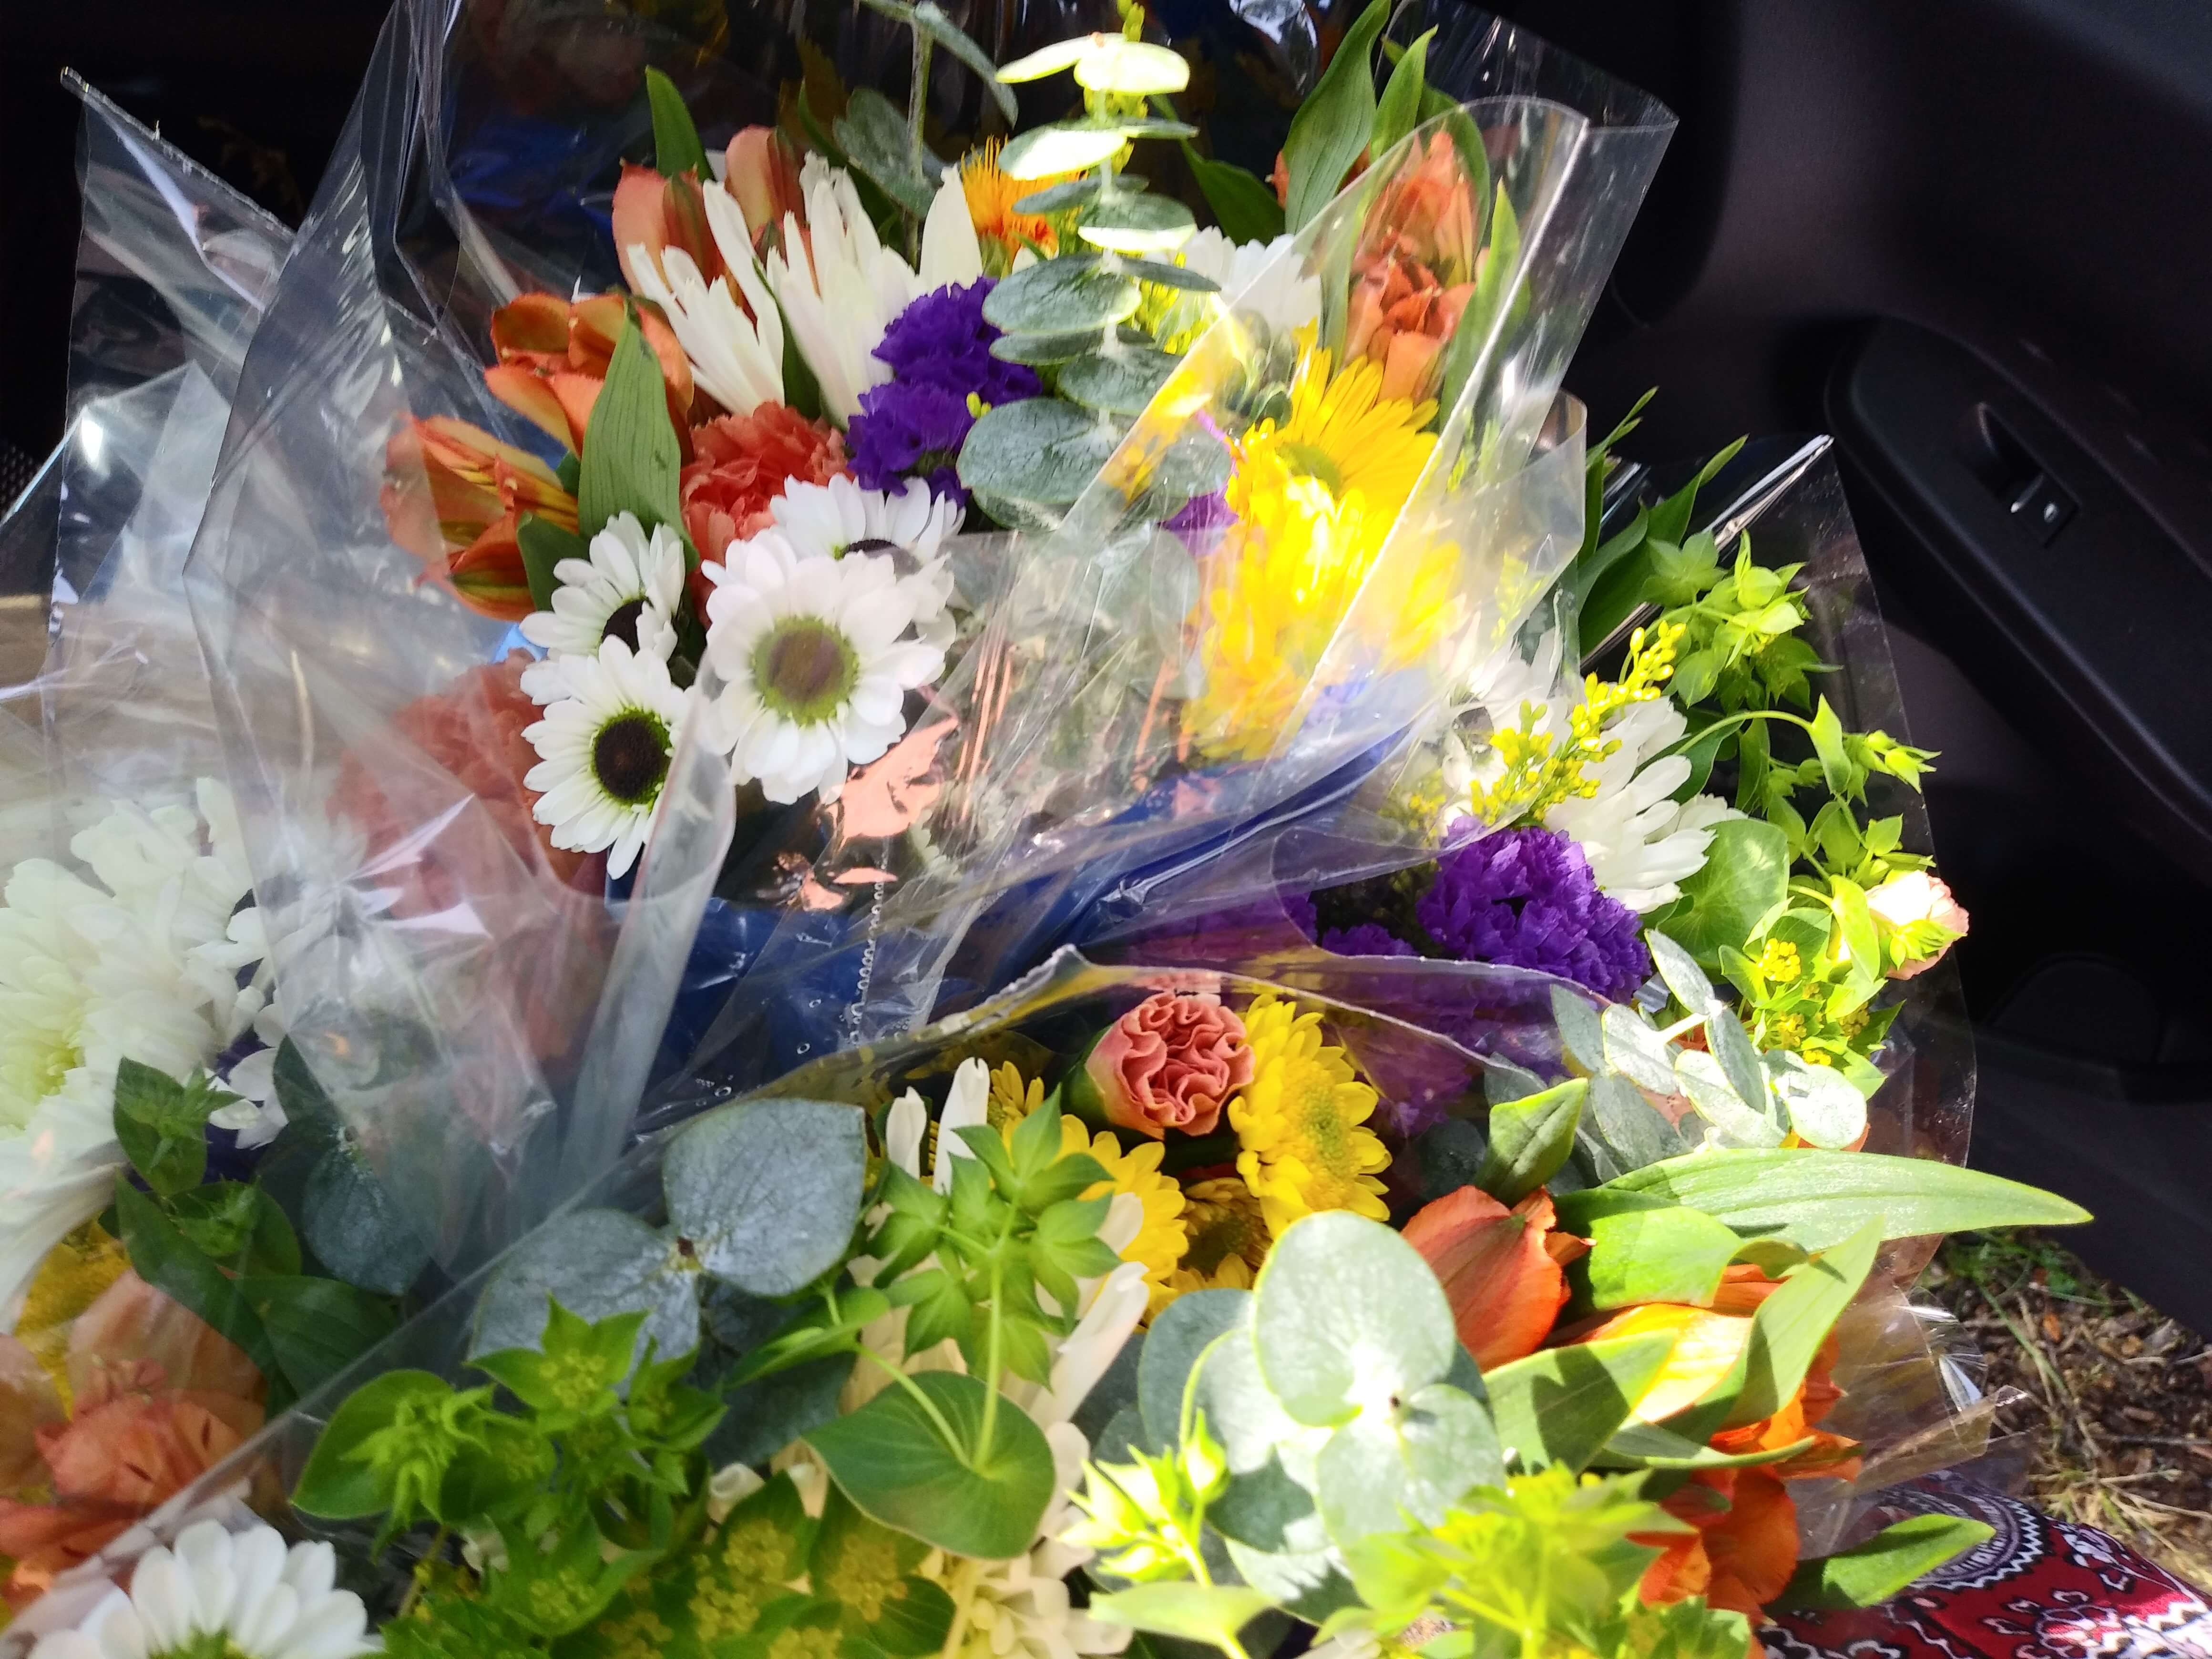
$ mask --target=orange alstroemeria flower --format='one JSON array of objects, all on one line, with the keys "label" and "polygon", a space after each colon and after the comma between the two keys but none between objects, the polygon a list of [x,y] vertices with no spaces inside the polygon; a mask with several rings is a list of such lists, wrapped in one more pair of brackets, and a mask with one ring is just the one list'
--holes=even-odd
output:
[{"label": "orange alstroemeria flower", "polygon": [[1652,1534],[1638,1540],[1662,1549],[1640,1581],[1639,1594],[1646,1603],[1664,1604],[1701,1595],[1716,1608],[1746,1613],[1756,1624],[1762,1608],[1782,1592],[1798,1564],[1799,1540],[1793,1502],[1781,1481],[1763,1468],[1698,1471],[1661,1505],[1667,1512],[1696,1528],[1692,1534]]},{"label": "orange alstroemeria flower", "polygon": [[1569,1294],[1562,1267],[1587,1251],[1587,1242],[1557,1231],[1552,1198],[1540,1188],[1510,1209],[1475,1187],[1467,1186],[1425,1206],[1407,1224],[1403,1237],[1419,1250],[1445,1288],[1460,1340],[1480,1369],[1486,1370],[1527,1357],[1542,1346]]},{"label": "orange alstroemeria flower", "polygon": [[[494,396],[580,455],[593,405],[624,324],[628,301],[614,293],[569,302],[548,293],[526,295],[494,313],[489,330],[499,364],[485,372],[485,385]],[[690,362],[666,322],[649,303],[637,303],[640,330],[660,363],[672,423],[687,456],[690,416],[695,394]]]},{"label": "orange alstroemeria flower", "polygon": [[690,256],[703,280],[710,283],[728,270],[705,205],[706,192],[721,191],[737,204],[756,252],[787,214],[805,217],[798,157],[789,142],[772,127],[751,126],[740,130],[726,146],[723,179],[701,180],[688,173],[670,178],[650,167],[625,164],[614,196],[611,219],[617,257],[626,281],[637,287],[631,250],[642,246],[656,261],[664,250],[675,246]]},{"label": "orange alstroemeria flower", "polygon": [[[441,416],[412,422],[389,444],[383,507],[392,538],[423,560],[430,575],[448,584],[471,609],[501,620],[520,620],[532,609],[517,537],[520,517],[530,513],[571,532],[577,528],[577,504],[550,469],[535,457],[464,421]],[[425,500],[418,478],[428,486]]]},{"label": "orange alstroemeria flower", "polygon": [[1346,350],[1347,360],[1364,356],[1383,368],[1383,397],[1417,400],[1432,395],[1442,352],[1473,294],[1481,264],[1475,247],[1476,203],[1474,184],[1449,135],[1439,131],[1401,165],[1368,217],[1368,233],[1355,258]]}]

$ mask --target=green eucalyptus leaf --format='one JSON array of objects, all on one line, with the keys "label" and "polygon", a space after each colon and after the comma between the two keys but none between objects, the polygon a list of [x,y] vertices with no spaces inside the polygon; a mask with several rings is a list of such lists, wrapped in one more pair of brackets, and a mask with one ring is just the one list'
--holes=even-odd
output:
[{"label": "green eucalyptus leaf", "polygon": [[1607,1071],[1602,1028],[1599,1014],[1583,997],[1564,985],[1553,985],[1550,998],[1554,1024],[1558,1029],[1565,1058],[1586,1076],[1593,1076]]},{"label": "green eucalyptus leaf", "polygon": [[1624,1171],[1680,1155],[1688,1150],[1676,1125],[1625,1077],[1609,1073],[1592,1078],[1582,1126],[1596,1135]]},{"label": "green eucalyptus leaf", "polygon": [[1098,350],[1105,337],[1102,329],[1084,329],[1060,334],[1003,334],[991,343],[990,354],[1002,361],[1036,366],[1049,366],[1068,362]]},{"label": "green eucalyptus leaf", "polygon": [[1654,930],[1644,938],[1656,971],[1675,999],[1685,1009],[1693,1013],[1705,1012],[1717,999],[1712,982],[1689,952],[1666,933]]},{"label": "green eucalyptus leaf", "polygon": [[1675,1056],[1674,1073],[1681,1090],[1698,1113],[1719,1134],[1725,1144],[1735,1146],[1778,1147],[1785,1135],[1780,1125],[1738,1095],[1718,1060],[1711,1054],[1701,1050],[1683,1050]]},{"label": "green eucalyptus leaf", "polygon": [[670,416],[661,369],[634,318],[626,318],[587,424],[579,475],[579,533],[588,541],[617,513],[632,512],[646,527],[682,526],[678,492],[682,453]]},{"label": "green eucalyptus leaf", "polygon": [[1811,1146],[1835,1150],[1849,1148],[1867,1131],[1867,1098],[1835,1067],[1810,1065],[1795,1054],[1780,1055],[1771,1070],[1772,1091],[1787,1114],[1793,1131]]},{"label": "green eucalyptus leaf", "polygon": [[711,183],[714,177],[705,149],[682,94],[665,72],[648,65],[644,73],[655,144],[655,167],[665,178],[688,173],[703,183]]},{"label": "green eucalyptus leaf", "polygon": [[1886,1239],[2005,1227],[2079,1224],[2091,1218],[2087,1212],[2060,1196],[1991,1175],[1932,1160],[1871,1153],[1792,1149],[1719,1149],[1668,1161],[1559,1200],[1559,1224],[1564,1231],[1586,1235],[1595,1217],[1619,1206],[1680,1204],[1704,1210],[1742,1234],[1782,1240],[1809,1250],[1828,1249],[1842,1243],[1871,1221],[1880,1221]]},{"label": "green eucalyptus leaf", "polygon": [[917,170],[907,120],[883,94],[867,86],[853,90],[846,111],[834,124],[836,139],[853,165],[902,210],[918,218],[927,216],[934,199],[944,163],[925,148]]},{"label": "green eucalyptus leaf", "polygon": [[1320,1453],[1316,1466],[1318,1503],[1331,1540],[1342,1550],[1373,1533],[1402,1531],[1409,1519],[1426,1527],[1440,1524],[1446,1512],[1477,1485],[1502,1485],[1506,1473],[1498,1432],[1484,1405],[1456,1388],[1437,1382],[1416,1390],[1395,1407],[1372,1407],[1336,1431]]},{"label": "green eucalyptus leaf", "polygon": [[975,422],[964,441],[958,465],[959,477],[972,489],[1048,506],[1073,503],[1103,465],[1119,442],[1121,434],[1094,414],[1058,399],[1040,398],[994,407]]},{"label": "green eucalyptus leaf", "polygon": [[1223,1447],[1231,1475],[1227,1489],[1209,1510],[1209,1522],[1227,1538],[1261,1551],[1303,1555],[1330,1547],[1310,1493],[1314,1462],[1323,1436],[1290,1418],[1262,1376],[1249,1324],[1241,1324],[1217,1339],[1200,1357],[1194,1401]]},{"label": "green eucalyptus leaf", "polygon": [[1723,949],[1743,950],[1764,922],[1787,905],[1790,857],[1786,833],[1773,824],[1755,818],[1738,818],[1717,823],[1704,866],[1680,883],[1684,903],[1666,920],[1662,929],[1706,969],[1717,969]]},{"label": "green eucalyptus leaf", "polygon": [[1126,276],[1161,286],[1193,293],[1208,294],[1219,292],[1219,283],[1194,269],[1128,255],[1118,255],[1118,270]]},{"label": "green eucalyptus leaf", "polygon": [[1132,416],[1142,414],[1182,361],[1166,352],[1122,348],[1110,355],[1093,354],[1075,359],[1060,370],[1059,390],[1063,398],[1111,414]]},{"label": "green eucalyptus leaf", "polygon": [[714,1468],[741,1463],[757,1468],[838,1414],[840,1395],[859,1360],[849,1352],[807,1360],[733,1387],[726,1394],[729,1409],[704,1448]]},{"label": "green eucalyptus leaf", "polygon": [[[999,1400],[990,1439],[981,1439],[987,1386],[977,1378],[953,1372],[924,1371],[911,1377],[911,1385],[889,1387],[856,1412],[821,1425],[805,1437],[844,1493],[864,1512],[884,1524],[954,1553],[987,1560],[1009,1560],[1030,1549],[1054,1491],[1054,1468],[1051,1449],[1037,1424],[1008,1400]],[[936,1425],[939,1418],[953,1431],[950,1442]]]},{"label": "green eucalyptus leaf", "polygon": [[1185,161],[1223,234],[1237,242],[1269,241],[1284,233],[1284,211],[1268,185],[1243,167],[1200,155],[1187,140],[1182,144]]},{"label": "green eucalyptus leaf", "polygon": [[852,1106],[816,1100],[773,1098],[726,1106],[692,1121],[668,1143],[662,1175],[672,1227],[690,1246],[704,1271],[760,1297],[787,1297],[843,1261],[852,1243],[866,1178],[867,1148],[862,1113]]},{"label": "green eucalyptus leaf", "polygon": [[1385,1224],[1338,1210],[1302,1217],[1276,1239],[1255,1288],[1254,1332],[1261,1376],[1290,1418],[1310,1425],[1331,1426],[1351,1419],[1364,1401],[1406,1397],[1446,1376],[1457,1346],[1449,1306],[1434,1274],[1413,1246]]},{"label": "green eucalyptus leaf", "polygon": [[1982,1522],[1950,1515],[1924,1513],[1895,1522],[1858,1546],[1838,1554],[1802,1561],[1772,1607],[1793,1610],[1838,1610],[1872,1607],[1897,1597],[1919,1578],[1994,1538],[1995,1529]]},{"label": "green eucalyptus leaf", "polygon": [[1136,282],[1128,276],[1103,268],[1098,258],[1082,255],[1070,255],[1038,263],[1000,281],[983,301],[984,319],[1005,332],[1052,335],[1085,330],[1103,330],[1133,314],[1141,298]]},{"label": "green eucalyptus leaf", "polygon": [[[1088,207],[1109,190],[1107,181],[1093,173],[1052,185],[1016,200],[1015,211],[1026,214],[1046,215]],[[1141,191],[1148,182],[1138,177],[1117,175],[1111,184],[1114,191]]]},{"label": "green eucalyptus leaf", "polygon": [[1708,1047],[1729,1085],[1745,1103],[1765,1115],[1770,1115],[1767,1075],[1758,1050],[1735,1012],[1716,1001],[1709,1006],[1706,1030]]},{"label": "green eucalyptus leaf", "polygon": [[1073,68],[1092,45],[1091,35],[1077,35],[1046,46],[998,69],[997,78],[1005,83],[1022,83]]},{"label": "green eucalyptus leaf", "polygon": [[1523,1470],[1559,1463],[1577,1471],[1585,1469],[1630,1419],[1636,1401],[1641,1398],[1673,1352],[1674,1338],[1664,1332],[1571,1345],[1547,1350],[1493,1369],[1484,1375],[1498,1439]]},{"label": "green eucalyptus leaf", "polygon": [[514,1349],[540,1350],[551,1302],[592,1324],[626,1313],[642,1312],[647,1317],[637,1339],[641,1352],[649,1340],[662,1358],[689,1352],[699,1345],[698,1276],[695,1263],[683,1265],[673,1238],[632,1215],[607,1209],[578,1209],[563,1213],[531,1234],[501,1258],[486,1283],[477,1308],[470,1357]]},{"label": "green eucalyptus leaf", "polygon": [[1631,1007],[1614,1003],[1603,1009],[1601,1020],[1607,1068],[1624,1076],[1637,1085],[1663,1097],[1676,1092],[1670,1045]]},{"label": "green eucalyptus leaf", "polygon": [[1357,1606],[1359,1598],[1340,1553],[1334,1547],[1305,1551],[1267,1551],[1229,1538],[1224,1541],[1231,1561],[1244,1581],[1296,1618],[1317,1626],[1341,1608]]},{"label": "green eucalyptus leaf", "polygon": [[1137,1376],[1137,1401],[1144,1430],[1153,1444],[1164,1449],[1178,1444],[1185,1390],[1203,1352],[1226,1333],[1247,1328],[1251,1315],[1251,1293],[1236,1289],[1206,1289],[1182,1295],[1154,1319],[1143,1340]]},{"label": "green eucalyptus leaf", "polygon": [[1377,106],[1369,59],[1391,12],[1389,0],[1372,0],[1347,31],[1313,91],[1293,116],[1282,150],[1289,182],[1285,227],[1295,233],[1314,219],[1336,194],[1346,175],[1371,140]]},{"label": "green eucalyptus leaf", "polygon": [[1535,1094],[1493,1106],[1488,1121],[1488,1152],[1475,1184],[1502,1203],[1510,1206],[1551,1180],[1571,1153],[1582,1109],[1590,1085],[1587,1079],[1574,1079]]},{"label": "green eucalyptus leaf", "polygon": [[1188,85],[1189,66],[1185,59],[1169,48],[1118,34],[1094,35],[1074,66],[1077,82],[1091,91],[1146,98],[1182,91]]},{"label": "green eucalyptus leaf", "polygon": [[1190,211],[1173,198],[1147,194],[1117,195],[1102,199],[1085,216],[1078,231],[1082,240],[1108,252],[1134,254],[1169,252],[1182,246],[1196,231],[1195,221]]}]

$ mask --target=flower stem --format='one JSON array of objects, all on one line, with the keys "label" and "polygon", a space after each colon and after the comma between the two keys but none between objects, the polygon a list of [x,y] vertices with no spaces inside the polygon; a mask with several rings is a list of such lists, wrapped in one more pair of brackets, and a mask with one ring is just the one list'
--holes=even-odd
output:
[{"label": "flower stem", "polygon": [[981,1448],[969,1449],[927,1394],[903,1369],[856,1340],[853,1352],[878,1365],[911,1395],[947,1445],[972,1468],[976,1461]]}]

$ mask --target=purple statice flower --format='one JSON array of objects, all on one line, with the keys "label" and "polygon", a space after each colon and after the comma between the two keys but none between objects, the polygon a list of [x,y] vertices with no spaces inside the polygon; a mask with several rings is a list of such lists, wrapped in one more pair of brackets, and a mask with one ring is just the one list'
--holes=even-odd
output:
[{"label": "purple statice flower", "polygon": [[1351,956],[1412,957],[1419,954],[1413,946],[1397,938],[1380,922],[1365,922],[1349,928],[1330,930],[1322,933],[1317,942],[1322,948],[1337,955]]},{"label": "purple statice flower", "polygon": [[1435,881],[1415,907],[1419,923],[1447,951],[1461,959],[1502,963],[1544,971],[1573,981],[1603,996],[1627,996],[1651,971],[1636,913],[1600,891],[1582,849],[1568,836],[1540,828],[1500,830],[1446,853],[1438,860]]},{"label": "purple statice flower", "polygon": [[1001,332],[982,317],[982,303],[994,284],[989,277],[971,283],[939,288],[913,301],[889,326],[873,355],[890,367],[895,382],[905,385],[930,385],[956,392],[963,403],[971,392],[991,405],[1039,396],[1042,385],[1033,368],[994,357],[989,348]]},{"label": "purple statice flower", "polygon": [[1192,498],[1171,517],[1164,522],[1163,528],[1189,539],[1224,528],[1233,521],[1235,516],[1228,506],[1225,495],[1218,491]]},{"label": "purple statice flower", "polygon": [[926,478],[934,493],[966,503],[969,496],[959,483],[955,465],[964,440],[975,420],[963,395],[936,385],[890,382],[862,393],[860,410],[851,421],[848,432],[853,474],[862,488],[895,491],[907,477]]}]

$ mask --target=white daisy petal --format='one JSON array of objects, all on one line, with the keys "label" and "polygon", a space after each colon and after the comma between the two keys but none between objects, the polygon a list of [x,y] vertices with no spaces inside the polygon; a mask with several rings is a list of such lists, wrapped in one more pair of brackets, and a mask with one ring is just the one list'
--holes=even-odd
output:
[{"label": "white daisy petal", "polygon": [[[549,611],[534,611],[520,624],[525,638],[546,649],[554,660],[596,655],[605,640],[616,637],[635,650],[668,659],[677,644],[676,623],[683,603],[684,557],[681,538],[671,526],[655,526],[648,534],[635,514],[617,514],[591,540],[588,560],[561,560],[554,568],[558,587]],[[526,672],[523,688],[538,702],[551,702],[562,693],[553,689],[561,680],[542,672],[542,666]]]}]

